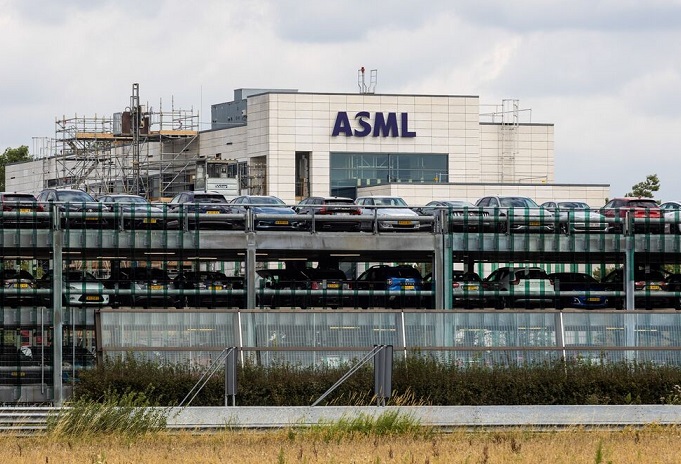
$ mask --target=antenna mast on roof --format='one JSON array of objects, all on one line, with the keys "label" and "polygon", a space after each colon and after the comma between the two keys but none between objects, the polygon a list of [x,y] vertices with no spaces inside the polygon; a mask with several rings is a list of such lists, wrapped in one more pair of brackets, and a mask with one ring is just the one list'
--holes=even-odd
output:
[{"label": "antenna mast on roof", "polygon": [[369,84],[367,84],[365,80],[365,75],[366,69],[362,66],[358,71],[358,78],[359,94],[374,94],[377,82],[377,69],[370,70]]}]

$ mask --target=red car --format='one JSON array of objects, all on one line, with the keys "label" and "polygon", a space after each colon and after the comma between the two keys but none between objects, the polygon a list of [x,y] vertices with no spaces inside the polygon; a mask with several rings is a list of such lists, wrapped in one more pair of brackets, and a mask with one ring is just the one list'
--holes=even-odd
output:
[{"label": "red car", "polygon": [[600,209],[600,213],[607,218],[616,218],[615,222],[609,222],[608,227],[608,232],[619,233],[623,233],[627,212],[633,212],[634,218],[634,232],[659,233],[664,233],[664,224],[662,211],[657,201],[651,198],[624,197],[611,199],[605,206]]}]

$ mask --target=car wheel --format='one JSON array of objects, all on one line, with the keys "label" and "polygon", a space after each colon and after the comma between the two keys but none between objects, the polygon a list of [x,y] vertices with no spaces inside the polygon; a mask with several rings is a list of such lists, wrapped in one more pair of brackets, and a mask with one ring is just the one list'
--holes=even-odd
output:
[{"label": "car wheel", "polygon": [[559,225],[559,229],[560,233],[562,233],[566,235],[568,234],[568,225],[564,223],[562,223]]}]

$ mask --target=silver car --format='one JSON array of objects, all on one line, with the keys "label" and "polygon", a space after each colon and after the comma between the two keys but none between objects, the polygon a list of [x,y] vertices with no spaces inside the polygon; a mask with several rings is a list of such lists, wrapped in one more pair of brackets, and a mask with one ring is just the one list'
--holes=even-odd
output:
[{"label": "silver car", "polygon": [[409,208],[407,204],[401,197],[389,196],[366,196],[364,197],[358,197],[354,203],[360,206],[361,214],[368,220],[362,221],[362,230],[373,230],[374,220],[377,224],[378,231],[418,231],[421,227],[421,223],[419,214]]},{"label": "silver car", "polygon": [[587,203],[579,201],[547,201],[540,206],[558,216],[558,223],[560,231],[564,233],[573,232],[606,232],[608,225],[604,217],[598,210],[592,210]]},{"label": "silver car", "polygon": [[524,231],[531,232],[552,232],[555,228],[555,216],[550,212],[540,206],[530,198],[521,196],[500,196],[496,195],[483,197],[476,202],[476,206],[481,208],[485,211],[489,211],[489,218],[494,220],[492,229],[498,232]]}]

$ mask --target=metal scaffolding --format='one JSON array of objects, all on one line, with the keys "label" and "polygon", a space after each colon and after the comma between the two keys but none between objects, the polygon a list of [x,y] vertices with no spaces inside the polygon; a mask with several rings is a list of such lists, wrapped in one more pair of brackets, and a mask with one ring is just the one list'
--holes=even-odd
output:
[{"label": "metal scaffolding", "polygon": [[55,121],[55,170],[53,179],[43,176],[43,187],[58,185],[82,188],[95,193],[133,193],[153,198],[171,196],[176,192],[191,189],[191,175],[187,171],[193,167],[198,154],[198,147],[193,144],[198,137],[199,115],[192,110],[175,109],[173,101],[169,110],[164,110],[161,101],[158,111],[140,103],[139,84],[133,84],[130,105],[125,110],[110,117],[63,117]]}]

